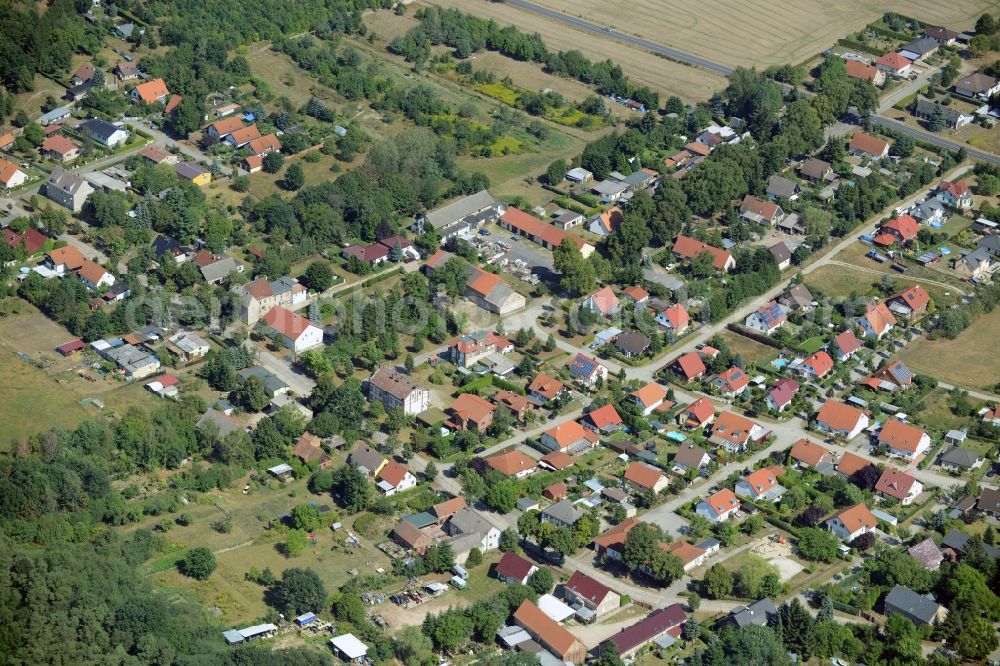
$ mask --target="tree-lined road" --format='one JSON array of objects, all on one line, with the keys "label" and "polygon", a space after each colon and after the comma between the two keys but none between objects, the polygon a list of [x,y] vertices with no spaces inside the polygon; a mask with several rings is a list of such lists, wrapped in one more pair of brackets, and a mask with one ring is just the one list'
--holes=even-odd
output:
[{"label": "tree-lined road", "polygon": [[681,62],[706,69],[727,76],[734,72],[733,68],[669,47],[648,40],[619,32],[610,27],[603,27],[580,18],[570,16],[561,12],[546,8],[525,0],[504,0],[509,4],[563,23],[584,31],[600,35],[626,43]]},{"label": "tree-lined road", "polygon": [[950,140],[921,129],[908,126],[903,122],[881,116],[871,116],[871,122],[876,125],[887,128],[935,146],[953,151],[964,149],[969,156],[994,165],[1000,165],[1000,157]]}]

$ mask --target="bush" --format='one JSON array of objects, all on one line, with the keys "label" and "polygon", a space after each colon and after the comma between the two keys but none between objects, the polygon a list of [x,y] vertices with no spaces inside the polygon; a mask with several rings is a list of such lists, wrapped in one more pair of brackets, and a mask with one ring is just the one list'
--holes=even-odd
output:
[{"label": "bush", "polygon": [[198,547],[189,550],[183,559],[178,562],[178,568],[182,574],[200,580],[207,580],[217,567],[217,563],[213,553],[207,547]]}]

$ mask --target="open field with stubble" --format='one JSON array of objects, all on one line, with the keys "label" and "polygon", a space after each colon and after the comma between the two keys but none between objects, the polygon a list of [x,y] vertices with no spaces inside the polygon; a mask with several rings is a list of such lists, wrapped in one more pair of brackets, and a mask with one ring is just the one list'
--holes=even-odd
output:
[{"label": "open field with stubble", "polygon": [[965,330],[954,339],[929,340],[923,336],[908,345],[898,356],[915,372],[929,374],[945,382],[969,388],[991,390],[1000,379],[1000,361],[996,353],[995,337],[1000,323],[1000,310],[995,310],[991,313],[981,315]]},{"label": "open field with stubble", "polygon": [[[996,11],[1000,4],[997,0],[962,0],[950,3],[939,3],[932,0],[911,0],[903,5],[882,0],[867,3],[862,0],[799,0],[779,2],[772,0],[678,0],[668,3],[657,0],[631,0],[625,3],[602,0],[533,0],[536,4],[668,46],[724,64],[764,67],[774,64],[798,63],[832,46],[836,40],[860,29],[887,11],[893,11],[960,31],[970,29],[983,11]],[[552,48],[578,48],[592,57],[609,48],[609,57],[621,63],[626,72],[640,78],[669,80],[669,75],[645,72],[647,65],[632,56],[641,51],[589,33],[585,35],[565,25],[511,5],[480,0],[432,0],[435,4],[457,8],[540,33]],[[671,69],[682,66],[669,62]]]}]

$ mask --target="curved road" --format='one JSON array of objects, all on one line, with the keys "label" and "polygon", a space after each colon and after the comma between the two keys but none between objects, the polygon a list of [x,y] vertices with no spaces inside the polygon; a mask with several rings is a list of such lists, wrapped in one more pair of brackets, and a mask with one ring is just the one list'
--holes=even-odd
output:
[{"label": "curved road", "polygon": [[606,28],[576,17],[570,16],[560,12],[546,8],[525,0],[505,0],[506,3],[569,25],[578,29],[600,35],[630,44],[690,65],[701,67],[718,73],[727,76],[734,72],[733,68],[641,38],[619,32],[610,27]]}]

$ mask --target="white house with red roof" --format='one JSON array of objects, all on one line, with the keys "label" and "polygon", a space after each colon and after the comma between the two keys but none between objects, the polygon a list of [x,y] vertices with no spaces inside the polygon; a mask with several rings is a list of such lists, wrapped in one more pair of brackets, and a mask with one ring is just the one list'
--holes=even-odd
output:
[{"label": "white house with red roof", "polygon": [[921,285],[917,284],[910,287],[889,298],[887,302],[890,311],[896,314],[907,317],[919,317],[926,311],[931,299],[928,293]]},{"label": "white house with red roof", "polygon": [[741,501],[731,489],[724,488],[702,500],[695,506],[695,512],[713,522],[724,522],[737,513],[738,513],[741,507]]},{"label": "white house with red roof", "polygon": [[620,311],[620,301],[610,286],[601,289],[587,296],[581,303],[581,308],[606,317],[617,315]]},{"label": "white house with red roof", "polygon": [[903,214],[891,220],[880,227],[879,232],[875,237],[874,241],[877,245],[888,246],[896,243],[905,244],[916,238],[919,232],[919,225],[915,219],[908,214]]},{"label": "white house with red roof", "polygon": [[647,416],[662,405],[667,397],[667,392],[658,384],[651,382],[629,394],[633,403],[641,409],[644,416]]},{"label": "white house with red roof", "polygon": [[839,334],[835,337],[831,348],[838,361],[844,362],[862,347],[862,343],[858,339],[853,330],[849,329]]},{"label": "white house with red roof", "polygon": [[922,484],[914,477],[903,472],[887,468],[877,482],[875,488],[875,492],[880,495],[898,500],[903,506],[911,504],[923,490]]},{"label": "white house with red roof", "polygon": [[305,318],[281,306],[274,306],[261,320],[265,326],[279,335],[285,347],[291,349],[297,353],[323,344],[323,333],[322,329],[312,324]]},{"label": "white house with red roof", "polygon": [[819,430],[844,437],[849,440],[855,437],[868,427],[869,421],[867,414],[857,408],[835,400],[827,399],[818,412],[815,424]]},{"label": "white house with red roof", "polygon": [[785,489],[778,482],[778,469],[767,467],[755,471],[738,481],[735,487],[735,494],[741,496],[749,498],[755,501],[768,501],[775,502],[779,500]]},{"label": "white house with red roof", "polygon": [[716,409],[715,405],[707,398],[700,398],[680,412],[677,417],[678,424],[690,428],[701,428],[713,422]]},{"label": "white house with red roof", "polygon": [[878,434],[878,443],[888,447],[889,455],[912,461],[930,448],[931,442],[930,436],[921,429],[894,419],[889,419]]},{"label": "white house with red roof", "polygon": [[963,179],[951,182],[947,181],[941,182],[935,195],[936,198],[943,203],[956,209],[965,210],[972,208],[973,204],[973,197],[970,189]]},{"label": "white house with red roof", "polygon": [[690,317],[683,304],[677,303],[666,308],[655,317],[655,321],[662,326],[673,333],[678,336],[682,335],[687,331],[690,321]]},{"label": "white house with red roof", "polygon": [[393,460],[388,460],[378,473],[375,480],[376,486],[382,494],[388,497],[400,492],[410,489],[416,486],[417,481],[415,476],[403,465]]},{"label": "white house with red roof", "polygon": [[698,352],[692,351],[677,358],[671,366],[688,381],[700,378],[704,375],[707,369],[701,357]]},{"label": "white house with red roof", "polygon": [[598,433],[612,432],[620,428],[623,424],[622,419],[612,403],[608,403],[585,414],[581,419],[583,426],[592,430]]},{"label": "white house with red roof", "polygon": [[843,509],[832,516],[826,521],[827,528],[842,540],[849,542],[866,533],[874,531],[877,526],[877,521],[869,509],[863,504],[859,504]]},{"label": "white house with red roof", "polygon": [[858,325],[866,336],[871,338],[880,339],[894,327],[897,321],[884,302],[881,302],[867,305],[865,315],[858,319]]},{"label": "white house with red roof", "polygon": [[809,379],[821,379],[827,375],[833,368],[833,360],[827,352],[822,350],[814,353],[798,362],[793,362],[789,367],[790,371],[803,377]]},{"label": "white house with red roof", "polygon": [[912,61],[897,52],[890,52],[877,59],[875,63],[877,69],[899,78],[907,76],[912,70]]},{"label": "white house with red roof", "polygon": [[800,387],[798,383],[791,379],[783,378],[777,382],[769,392],[766,400],[769,408],[781,412],[792,402]]},{"label": "white house with red roof", "polygon": [[743,369],[738,367],[732,367],[718,374],[713,383],[717,390],[722,394],[729,397],[734,397],[742,394],[746,389],[749,383],[749,377]]},{"label": "white house with red roof", "polygon": [[633,461],[627,466],[623,478],[627,487],[635,492],[642,493],[648,491],[658,493],[668,486],[668,481],[666,477],[660,469],[646,463],[638,461]]}]

